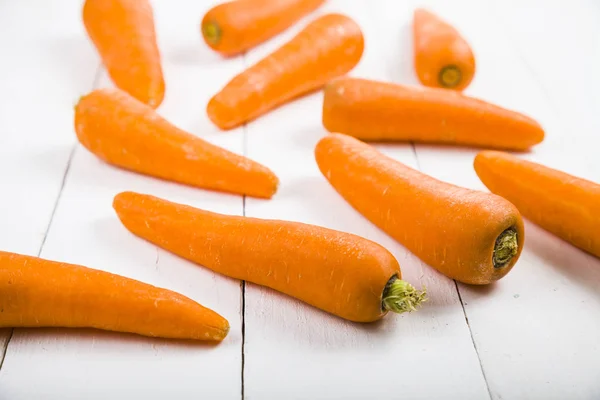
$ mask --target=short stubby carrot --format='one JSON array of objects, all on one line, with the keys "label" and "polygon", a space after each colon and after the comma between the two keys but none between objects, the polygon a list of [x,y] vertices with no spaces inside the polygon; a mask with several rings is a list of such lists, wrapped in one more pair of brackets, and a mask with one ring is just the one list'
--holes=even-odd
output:
[{"label": "short stubby carrot", "polygon": [[8,252],[0,252],[0,327],[45,327],[90,328],[165,338],[222,341],[229,332],[229,322],[213,311],[178,293],[107,272],[73,264],[64,263]]},{"label": "short stubby carrot", "polygon": [[83,21],[88,34],[95,46],[110,77],[116,86],[153,108],[157,108],[162,102],[164,97],[165,85],[161,63],[161,57],[156,40],[153,12],[151,5],[148,0],[86,0],[83,7]]},{"label": "short stubby carrot", "polygon": [[531,161],[524,160],[503,152],[491,151],[482,151],[476,157],[474,163],[475,172],[490,191],[511,201],[527,219],[577,247],[595,256],[600,258],[600,184],[559,171]]},{"label": "short stubby carrot", "polygon": [[365,141],[387,141],[416,142],[516,150],[523,151],[544,140],[544,129],[534,120],[524,115],[451,90],[400,85],[357,78],[339,78],[329,83],[325,89],[322,113],[322,122],[327,131],[347,134]]},{"label": "short stubby carrot", "polygon": [[225,56],[231,56],[239,54],[250,49],[283,31],[295,23],[301,18],[319,7],[326,0],[236,0],[219,4],[209,10],[202,19],[201,30],[205,42],[214,50]]},{"label": "short stubby carrot", "polygon": [[207,115],[220,129],[230,129],[254,119],[292,99],[320,88],[331,79],[346,74],[358,63],[363,53],[364,41],[360,27],[351,19],[341,14],[329,14],[315,20],[309,24],[297,35],[277,50],[235,77],[218,93],[207,104]]},{"label": "short stubby carrot", "polygon": [[295,222],[223,215],[186,206],[148,195],[124,191],[115,197],[113,207],[124,226],[134,234],[177,255],[224,275],[272,288],[337,316],[356,322],[371,322],[381,318],[389,311],[400,312],[413,311],[424,299],[425,294],[401,279],[400,267],[393,255],[380,245],[358,236],[312,225]]},{"label": "short stubby carrot", "polygon": [[419,8],[414,11],[413,24],[414,64],[416,73],[421,83],[427,86],[458,90],[464,90],[471,82],[474,76],[476,68],[476,63],[471,47],[455,28],[428,10]]},{"label": "short stubby carrot", "polygon": [[172,125],[151,108],[118,89],[99,89],[81,98],[75,109],[75,128],[79,141],[91,152],[108,163],[136,172],[196,187],[262,198],[270,198],[276,192],[279,181],[275,174],[264,166],[245,157],[211,144]]},{"label": "short stubby carrot", "polygon": [[448,277],[469,284],[488,284],[503,277],[512,269],[520,255],[524,241],[524,232],[522,218],[515,206],[500,196],[459,187],[430,177],[384,155],[373,147],[347,135],[331,134],[318,141],[315,151],[315,157],[321,172],[342,197],[360,213],[403,245],[420,259]]}]

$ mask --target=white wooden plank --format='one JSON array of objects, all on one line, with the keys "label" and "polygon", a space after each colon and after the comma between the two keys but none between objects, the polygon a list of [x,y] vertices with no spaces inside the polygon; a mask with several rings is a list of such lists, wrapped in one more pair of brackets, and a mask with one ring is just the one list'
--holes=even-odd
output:
[{"label": "white wooden plank", "polygon": [[[318,171],[313,154],[315,143],[326,134],[321,124],[322,95],[318,93],[295,101],[249,124],[247,135],[249,155],[269,165],[282,178],[279,193],[270,201],[246,199],[246,215],[265,218],[281,218],[317,224],[361,235],[384,245],[399,259],[406,280],[427,286],[430,299],[418,313],[402,316],[390,315],[380,323],[365,325],[350,323],[329,315],[293,299],[254,285],[247,285],[245,307],[245,393],[247,398],[309,398],[313,399],[394,398],[487,398],[488,393],[453,282],[426,266],[357,213],[338,196]],[[374,18],[370,10],[374,2],[360,1],[330,1],[317,14],[335,10],[354,17],[364,30],[367,45],[362,61],[350,75],[381,79],[390,74],[391,64],[381,62],[384,53],[396,50],[381,38],[386,34],[396,35],[396,26],[391,18],[383,24]],[[301,28],[302,23],[249,54],[249,62],[254,62],[285,41]],[[378,146],[387,154],[413,166],[417,165],[410,145]],[[402,14],[408,11],[403,2],[391,1],[377,6],[391,14]]]},{"label": "white wooden plank", "polygon": [[[0,398],[21,399],[55,398],[70,399],[140,398],[153,399],[239,398],[241,391],[241,291],[239,282],[216,275],[209,271],[178,258],[132,235],[121,225],[112,208],[113,196],[124,189],[148,193],[195,206],[229,214],[241,214],[243,209],[241,196],[225,195],[165,182],[117,169],[103,163],[78,145],[43,252],[42,257],[77,263],[123,275],[177,291],[216,311],[229,320],[232,329],[224,342],[218,345],[208,345],[170,341],[96,331],[57,329],[50,330],[16,329],[0,375]],[[221,133],[210,122],[203,111],[210,95],[242,67],[242,59],[222,60],[205,47],[199,35],[198,24],[205,9],[211,5],[207,2],[187,1],[155,1],[154,5],[160,45],[164,56],[164,66],[167,94],[159,112],[180,127],[233,151],[242,153],[243,131]],[[62,23],[80,24],[79,19],[69,22],[66,15],[56,15]],[[65,130],[74,138],[71,115]],[[100,86],[110,85],[105,73]],[[73,41],[80,37],[81,31],[70,36]]]},{"label": "white wooden plank", "polygon": [[[0,65],[0,92],[4,94],[0,100],[0,171],[0,186],[3,194],[0,200],[0,217],[4,229],[0,229],[0,249],[37,256],[44,238],[59,191],[72,147],[71,116],[72,106],[81,92],[90,88],[98,65],[98,59],[84,39],[73,35],[82,29],[74,24],[62,24],[63,17],[70,18],[77,12],[78,0],[60,2],[54,5],[44,1],[31,1],[26,5],[22,2],[0,2],[0,47],[3,55]],[[0,366],[11,333],[11,329],[1,329],[0,334]]]},{"label": "white wooden plank", "polygon": [[[600,84],[595,72],[600,66],[600,52],[598,47],[600,10],[590,2],[515,1],[501,4],[473,1],[448,2],[431,0],[417,3],[427,6],[456,25],[472,43],[477,59],[477,75],[467,93],[531,115],[546,128],[547,136],[543,143],[522,156],[600,182],[600,167],[596,157],[598,122],[596,116],[600,102],[597,94]],[[550,399],[576,398],[581,400],[600,396],[600,356],[599,352],[600,320],[597,316],[600,310],[600,262],[527,222],[525,248],[520,260],[511,273],[495,285],[483,288],[460,285],[461,295],[493,399],[545,398]],[[468,187],[485,190],[471,166],[476,150],[421,146],[416,148],[421,169],[438,178]]]}]

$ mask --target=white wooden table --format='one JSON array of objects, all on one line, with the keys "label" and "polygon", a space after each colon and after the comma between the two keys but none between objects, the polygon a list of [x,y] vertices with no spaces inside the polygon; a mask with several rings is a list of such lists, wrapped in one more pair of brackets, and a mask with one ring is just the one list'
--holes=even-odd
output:
[{"label": "white wooden table", "polygon": [[[181,292],[225,316],[231,323],[231,334],[219,346],[197,345],[89,330],[17,329],[0,333],[0,399],[364,399],[600,399],[600,262],[527,222],[526,247],[514,270],[490,288],[459,285],[429,268],[350,208],[320,175],[313,158],[314,144],[326,133],[320,123],[322,94],[310,95],[281,108],[240,129],[221,133],[204,114],[207,100],[235,74],[291,38],[308,19],[242,57],[225,60],[210,51],[201,40],[198,27],[201,16],[215,2],[200,0],[154,0],[155,14],[167,86],[166,99],[158,112],[179,126],[210,141],[250,157],[272,168],[282,181],[278,194],[270,201],[214,193],[160,181],[108,167],[77,144],[73,126],[73,107],[80,95],[110,83],[82,26],[80,0],[0,0],[0,249],[100,268]],[[478,71],[467,93],[531,115],[545,127],[548,138],[525,157],[600,182],[600,3],[596,0],[506,0],[500,3],[489,0],[331,0],[315,14],[338,11],[355,18],[363,29],[367,43],[363,59],[350,75],[415,84],[411,54],[410,17],[415,6],[427,6],[454,24],[467,36],[476,54]],[[352,232],[381,243],[396,255],[409,281],[427,286],[430,300],[417,314],[388,316],[383,322],[367,326],[348,323],[272,291],[219,276],[137,239],[122,227],[111,207],[112,197],[121,190],[136,190],[223,213],[301,221]],[[485,190],[471,168],[475,150],[418,145],[379,146],[384,152],[435,177],[464,186]]]}]

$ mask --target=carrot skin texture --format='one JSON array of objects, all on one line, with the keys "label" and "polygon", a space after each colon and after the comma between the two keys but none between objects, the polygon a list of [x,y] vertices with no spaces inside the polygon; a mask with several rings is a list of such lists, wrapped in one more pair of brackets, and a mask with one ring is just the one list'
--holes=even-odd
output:
[{"label": "carrot skin texture", "polygon": [[207,113],[212,122],[222,129],[231,129],[250,121],[295,98],[323,87],[329,80],[347,73],[358,63],[363,53],[364,41],[360,28],[351,18],[338,14],[328,14],[313,21],[297,35],[277,50],[235,77],[218,93],[212,97],[207,106]]},{"label": "carrot skin texture", "polygon": [[204,15],[201,25],[201,31],[206,44],[214,50],[225,56],[234,56],[252,48],[282,32],[291,26],[304,16],[313,11],[323,4],[325,0],[238,0],[222,3],[212,8]]},{"label": "carrot skin texture", "polygon": [[381,246],[361,237],[316,226],[293,222],[222,215],[171,202],[152,196],[130,192],[122,192],[115,197],[113,206],[123,225],[134,234],[179,256],[227,276],[265,286],[299,299],[311,305],[348,320],[360,322],[370,322],[382,318],[386,313],[382,308],[382,296],[386,283],[394,276],[401,277],[400,267],[391,253]]},{"label": "carrot skin texture", "polygon": [[46,327],[93,328],[111,331],[131,333],[152,337],[217,341],[224,340],[229,330],[229,322],[213,311],[180,294],[117,275],[83,266],[58,262],[7,252],[0,252],[0,327]]},{"label": "carrot skin texture", "polygon": [[530,161],[524,160],[503,152],[491,151],[482,151],[474,159],[474,168],[480,179],[490,191],[507,199],[519,209],[523,216],[537,225],[579,248],[599,258],[600,255],[600,185],[596,183]]},{"label": "carrot skin texture", "polygon": [[[414,58],[415,70],[420,81],[424,86],[452,89],[461,91],[468,87],[474,77],[476,69],[476,63],[471,47],[455,28],[432,13],[419,7],[414,13],[413,24]],[[458,80],[445,81],[441,75],[446,68],[456,68]]]},{"label": "carrot skin texture", "polygon": [[83,21],[88,34],[95,46],[110,77],[117,87],[125,91],[137,99],[153,108],[157,108],[163,101],[165,89],[165,85],[161,63],[161,56],[157,45],[154,24],[153,10],[148,0],[86,0],[83,9]]},{"label": "carrot skin texture", "polygon": [[[373,147],[349,136],[338,134],[331,134],[320,140],[315,149],[315,157],[321,172],[342,197],[360,213],[404,246],[423,261],[450,278],[469,284],[488,284],[505,276],[512,268],[520,255],[524,240],[523,221],[517,209],[505,199],[492,194],[475,191],[445,183],[419,172],[383,155]],[[492,259],[496,240],[509,227],[517,231],[518,251],[503,268],[494,268]]]},{"label": "carrot skin texture", "polygon": [[91,152],[108,163],[136,172],[196,187],[262,198],[271,198],[276,191],[279,182],[274,173],[264,166],[245,157],[225,150],[177,128],[158,115],[154,110],[118,89],[99,89],[80,99],[75,112],[75,128],[79,141]]},{"label": "carrot skin texture", "polygon": [[322,120],[324,127],[331,132],[342,133],[353,136],[364,141],[386,141],[413,142],[470,146],[523,151],[544,140],[544,130],[536,121],[524,115],[450,90],[409,86],[381,82],[357,78],[340,78],[329,83],[326,87],[324,93]]}]

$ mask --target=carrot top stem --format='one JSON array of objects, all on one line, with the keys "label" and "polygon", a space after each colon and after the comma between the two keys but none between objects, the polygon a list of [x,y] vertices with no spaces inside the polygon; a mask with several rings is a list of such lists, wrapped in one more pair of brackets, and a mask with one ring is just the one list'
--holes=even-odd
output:
[{"label": "carrot top stem", "polygon": [[390,311],[400,313],[416,311],[416,307],[426,300],[426,290],[419,291],[414,288],[411,284],[394,276],[387,283],[382,296],[382,309]]},{"label": "carrot top stem", "polygon": [[493,264],[495,268],[500,268],[509,263],[512,258],[516,255],[518,251],[518,247],[517,232],[513,228],[509,228],[502,233],[496,240],[493,256]]},{"label": "carrot top stem", "polygon": [[203,33],[207,41],[214,45],[217,45],[221,39],[222,34],[221,29],[217,23],[213,21],[203,23],[202,27]]},{"label": "carrot top stem", "polygon": [[460,84],[462,78],[462,74],[460,70],[457,66],[453,65],[448,65],[441,69],[439,75],[439,81],[440,85],[446,88],[453,88]]}]

